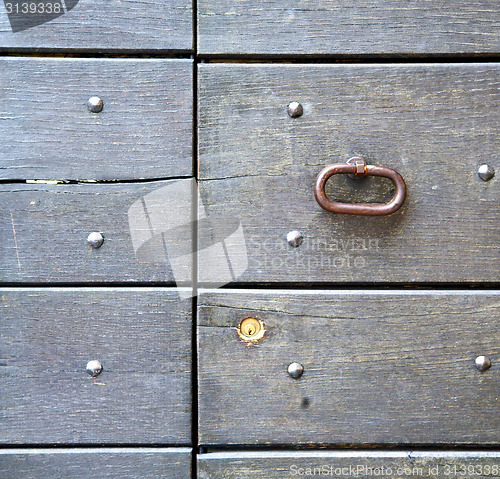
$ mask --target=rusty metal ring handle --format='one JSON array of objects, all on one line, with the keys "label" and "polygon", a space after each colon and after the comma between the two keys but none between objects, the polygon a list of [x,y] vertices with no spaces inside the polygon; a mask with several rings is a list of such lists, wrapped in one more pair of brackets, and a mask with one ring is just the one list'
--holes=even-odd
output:
[{"label": "rusty metal ring handle", "polygon": [[[315,197],[319,205],[325,210],[336,213],[372,216],[379,216],[392,214],[402,206],[406,197],[406,186],[404,180],[401,175],[391,168],[381,166],[367,165],[365,161],[361,158],[356,157],[348,160],[348,162],[330,165],[324,168],[319,174],[316,181],[314,191]],[[386,177],[392,180],[395,186],[395,193],[392,199],[388,203],[375,204],[371,203],[363,204],[357,204],[337,202],[332,201],[326,196],[325,186],[329,177],[336,174],[346,174],[352,177],[359,178],[369,175],[382,177]]]}]

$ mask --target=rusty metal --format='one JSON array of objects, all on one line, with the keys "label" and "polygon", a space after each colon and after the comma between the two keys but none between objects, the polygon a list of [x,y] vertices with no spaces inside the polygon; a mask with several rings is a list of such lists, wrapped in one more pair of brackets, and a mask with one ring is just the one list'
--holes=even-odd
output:
[{"label": "rusty metal", "polygon": [[[379,216],[392,214],[402,206],[406,197],[406,185],[401,175],[391,168],[381,166],[369,165],[361,158],[355,157],[347,161],[349,162],[330,165],[324,168],[319,174],[317,178],[314,191],[315,197],[319,205],[325,210],[336,213],[372,216]],[[358,204],[335,202],[331,200],[326,196],[325,189],[326,182],[331,176],[336,174],[341,174],[352,175],[357,178],[363,177],[369,175],[373,176],[386,177],[392,180],[395,186],[395,192],[393,197],[389,202],[377,204],[376,203]]]},{"label": "rusty metal", "polygon": [[348,173],[347,176],[351,179],[360,179],[365,177],[366,176],[367,166],[365,160],[359,157],[353,157],[349,159],[348,159],[346,163],[355,165],[356,167],[355,173],[353,174]]}]

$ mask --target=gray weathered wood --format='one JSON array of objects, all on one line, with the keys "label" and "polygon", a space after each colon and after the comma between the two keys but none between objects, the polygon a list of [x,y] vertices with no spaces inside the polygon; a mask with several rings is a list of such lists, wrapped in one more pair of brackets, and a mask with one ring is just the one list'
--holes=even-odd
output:
[{"label": "gray weathered wood", "polygon": [[[158,444],[189,444],[191,411],[191,300],[179,300],[177,290],[162,288],[106,288],[5,288],[0,291],[1,353],[0,373],[2,396],[0,412],[0,443],[35,444],[69,443]],[[85,372],[89,360],[99,360],[104,370],[95,380]]]},{"label": "gray weathered wood", "polygon": [[[192,60],[172,60],[32,58],[1,58],[0,63],[0,133],[2,140],[0,151],[0,179],[100,180],[178,177],[192,175]],[[105,105],[100,113],[91,113],[86,104],[91,96],[99,96]]]},{"label": "gray weathered wood", "polygon": [[[192,50],[193,44],[192,1],[187,0],[129,0],[122,2],[113,1],[99,2],[80,0],[75,7],[63,15],[44,24],[21,31],[13,32],[3,5],[0,17],[0,49],[22,51],[67,51],[73,49],[81,51],[95,50],[109,52],[147,50],[145,51]],[[64,0],[67,7],[70,0]]]},{"label": "gray weathered wood", "polygon": [[[241,219],[246,238],[249,267],[238,282],[484,282],[500,280],[500,201],[498,147],[500,88],[500,67],[496,64],[310,65],[200,64],[199,69],[199,150],[201,194],[208,216]],[[323,210],[316,202],[313,192],[316,177],[325,165],[342,162],[355,155],[363,156],[370,164],[387,166],[398,171],[406,179],[408,198],[400,211],[386,217],[368,217],[334,214]],[[327,191],[331,198],[347,202],[387,202],[394,194],[390,180],[371,177],[355,182],[340,175],[329,179]],[[478,178],[477,168],[486,162],[496,169],[498,175],[487,183]],[[300,248],[289,247],[284,237],[291,230],[300,230],[305,237]],[[300,101],[304,109],[303,117],[290,118],[286,112],[289,101]],[[234,261],[245,262],[244,252]]]},{"label": "gray weathered wood", "polygon": [[190,477],[191,465],[191,449],[181,448],[99,448],[95,449],[18,449],[0,451],[0,467],[3,479],[47,479],[51,478],[84,479],[137,479],[146,478],[157,479]]},{"label": "gray weathered wood", "polygon": [[[201,444],[278,444],[293,445],[316,444],[497,444],[500,440],[500,330],[498,322],[500,307],[500,291],[447,291],[339,290],[335,291],[233,290],[201,291],[198,314],[199,333],[199,428]],[[236,328],[245,317],[256,317],[265,323],[266,335],[255,346],[239,340]],[[488,371],[481,373],[474,367],[477,355],[488,355],[493,365]],[[300,379],[291,379],[286,370],[291,362],[303,364],[304,372]]]},{"label": "gray weathered wood", "polygon": [[404,477],[416,479],[443,479],[453,477],[487,477],[492,479],[500,477],[500,451],[368,451],[364,450],[352,451],[324,451],[250,452],[245,451],[202,454],[198,456],[198,479],[205,479],[290,479],[296,477],[329,477],[344,478],[359,477],[363,478],[374,477],[384,477],[390,479],[400,479]]},{"label": "gray weathered wood", "polygon": [[[45,283],[50,282],[144,282],[148,281],[179,282],[189,281],[191,277],[191,258],[187,256],[183,267],[174,276],[158,223],[168,232],[173,200],[169,193],[174,181],[163,181],[146,183],[134,183],[57,185],[37,184],[0,184],[0,281],[5,282]],[[167,238],[180,246],[184,245],[188,251],[191,238],[189,212],[186,217],[186,229]],[[131,237],[154,238],[144,245],[156,243],[157,248],[136,254]],[[86,242],[90,232],[101,232],[104,237],[104,244],[96,250]],[[128,213],[133,204],[141,203],[143,197],[148,204],[148,215],[134,214],[129,217]],[[189,202],[189,198],[176,197],[175,203]],[[156,197],[150,202],[148,194],[152,194]]]},{"label": "gray weathered wood", "polygon": [[198,0],[198,51],[203,54],[360,54],[457,53],[498,52],[500,48],[500,5],[497,0],[455,0],[445,3],[422,0],[403,2],[396,0],[356,0],[348,2],[340,2],[336,0],[287,0],[232,2],[228,0]]}]

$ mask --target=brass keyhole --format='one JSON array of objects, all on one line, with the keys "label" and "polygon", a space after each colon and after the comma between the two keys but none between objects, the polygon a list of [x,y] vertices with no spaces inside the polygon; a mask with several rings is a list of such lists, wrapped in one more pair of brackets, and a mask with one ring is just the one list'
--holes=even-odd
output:
[{"label": "brass keyhole", "polygon": [[258,340],[262,338],[265,332],[263,322],[255,318],[249,317],[242,320],[237,328],[239,336],[243,339],[247,341],[254,341]]},{"label": "brass keyhole", "polygon": [[246,324],[243,329],[244,334],[248,336],[252,336],[256,333],[257,329],[254,324]]}]

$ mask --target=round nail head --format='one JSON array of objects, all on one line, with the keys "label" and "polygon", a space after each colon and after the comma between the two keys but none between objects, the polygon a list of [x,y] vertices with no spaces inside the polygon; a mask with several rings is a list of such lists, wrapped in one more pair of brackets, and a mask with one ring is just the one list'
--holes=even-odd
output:
[{"label": "round nail head", "polygon": [[99,97],[95,96],[92,97],[88,99],[87,105],[90,111],[94,113],[98,113],[102,111],[103,107],[103,102]]},{"label": "round nail head", "polygon": [[303,108],[301,104],[297,101],[293,101],[289,103],[288,108],[288,113],[291,118],[296,118],[302,116],[303,112]]},{"label": "round nail head", "polygon": [[295,230],[290,232],[289,232],[286,237],[287,241],[289,245],[296,248],[300,246],[302,244],[303,240],[303,234],[299,231]]},{"label": "round nail head", "polygon": [[87,241],[92,247],[97,249],[98,248],[103,244],[104,240],[104,238],[101,233],[97,232],[93,232],[88,235],[87,240]]},{"label": "round nail head", "polygon": [[487,370],[491,367],[491,362],[489,358],[485,356],[478,356],[475,360],[475,364],[477,369],[482,372],[486,371]]},{"label": "round nail head", "polygon": [[93,377],[96,377],[102,372],[103,368],[100,362],[96,360],[92,360],[87,363],[86,370],[89,375]]},{"label": "round nail head", "polygon": [[490,180],[494,177],[495,173],[494,168],[486,164],[481,164],[483,165],[480,165],[477,172],[480,179],[481,179],[486,182]]},{"label": "round nail head", "polygon": [[292,378],[297,379],[301,377],[303,373],[304,369],[302,365],[300,363],[294,362],[295,363],[291,363],[288,367],[288,373]]}]

